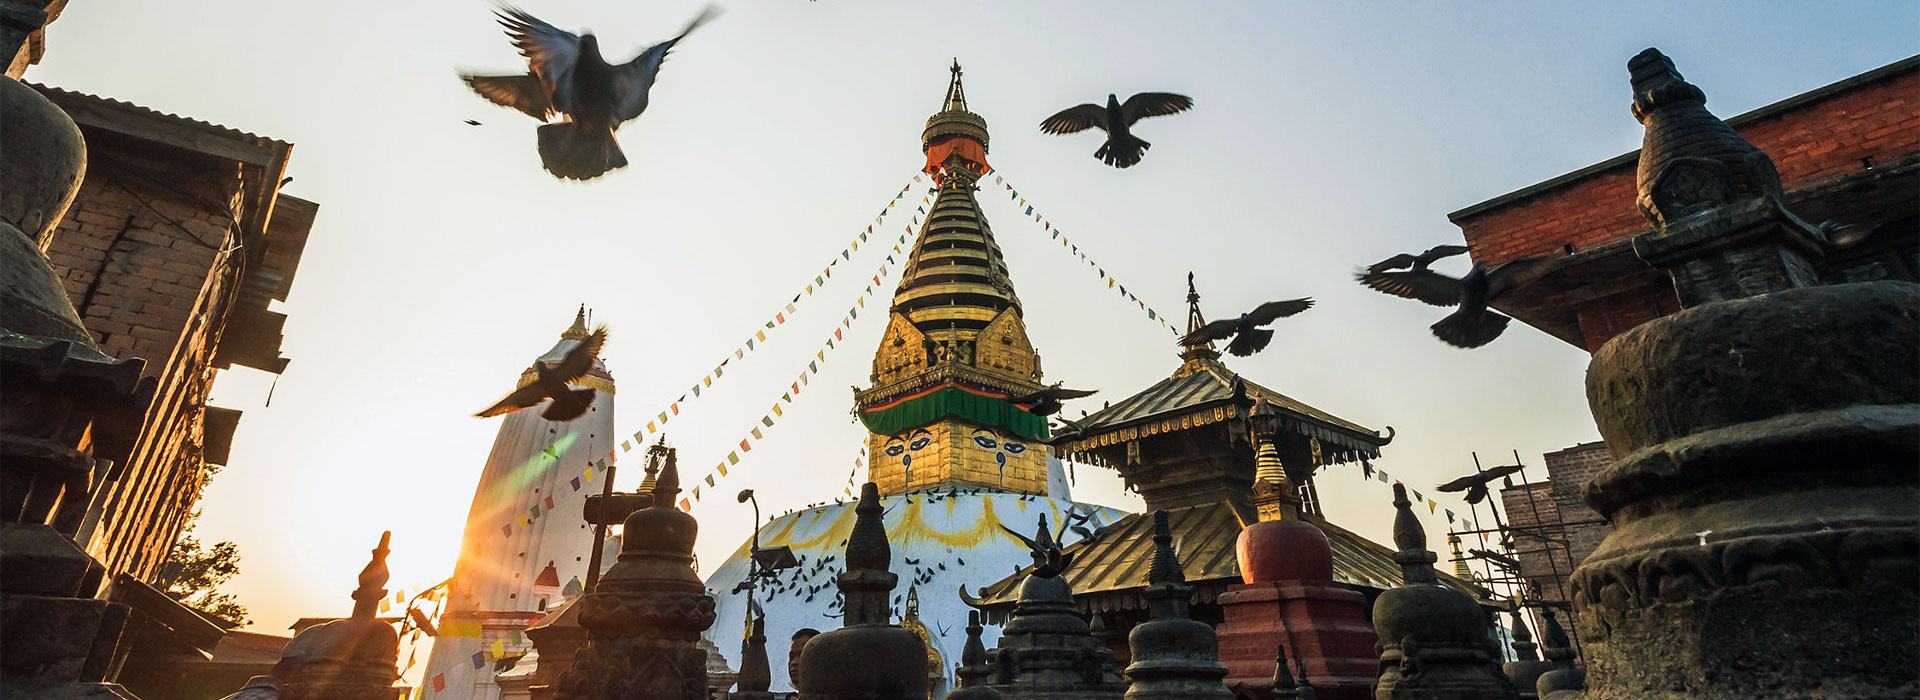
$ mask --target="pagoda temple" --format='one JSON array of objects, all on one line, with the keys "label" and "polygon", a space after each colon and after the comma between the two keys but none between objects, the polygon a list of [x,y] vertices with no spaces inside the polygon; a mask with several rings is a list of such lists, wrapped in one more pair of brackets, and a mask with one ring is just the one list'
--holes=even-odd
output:
[{"label": "pagoda temple", "polygon": [[[447,603],[427,666],[432,671],[467,666],[477,652],[492,657],[492,645],[498,640],[509,655],[532,650],[523,631],[561,604],[566,592],[586,581],[594,531],[577,515],[585,494],[598,492],[576,484],[595,457],[611,451],[614,441],[613,378],[601,361],[575,384],[597,390],[590,410],[575,421],[557,423],[541,418],[546,403],[505,416],[477,484],[453,577],[447,583]],[[491,673],[462,673],[460,683],[435,696],[453,700],[499,700],[502,692]],[[535,361],[555,364],[589,335],[584,306],[554,346]],[[619,543],[617,537],[606,543],[607,562],[617,555]],[[517,387],[536,380],[532,364],[520,376]]]},{"label": "pagoda temple", "polygon": [[[1385,435],[1243,378],[1224,364],[1210,343],[1183,346],[1180,365],[1169,377],[1080,420],[1050,443],[1059,456],[1115,470],[1145,501],[1147,513],[1164,509],[1173,536],[1183,544],[1179,558],[1183,579],[1193,590],[1192,618],[1213,625],[1231,622],[1220,597],[1240,584],[1266,580],[1244,571],[1235,543],[1243,528],[1283,516],[1274,509],[1283,500],[1294,505],[1284,517],[1301,519],[1324,531],[1333,584],[1349,587],[1371,599],[1404,581],[1392,550],[1331,523],[1319,507],[1312,477],[1322,467],[1370,462],[1393,437],[1390,427]],[[1071,586],[1078,611],[1103,618],[1110,646],[1125,664],[1129,629],[1148,620],[1149,565],[1155,548],[1152,516],[1134,513],[1064,550],[1075,562],[1062,576]],[[1222,661],[1235,671],[1234,682],[1245,683],[1257,673],[1271,678],[1272,644],[1222,650]],[[979,602],[993,620],[1006,620],[1017,603],[1024,571],[985,588]],[[1265,486],[1289,485],[1288,499],[1256,498],[1256,455],[1265,455],[1271,477]],[[1313,660],[1311,684],[1352,683],[1352,674]],[[1326,624],[1323,620],[1300,618],[1263,623],[1300,640],[1309,632],[1285,628]],[[1189,275],[1189,332],[1206,324]],[[1490,592],[1442,573],[1443,584],[1468,591],[1483,602]]]},{"label": "pagoda temple", "polygon": [[[877,485],[892,557],[889,569],[901,578],[889,603],[895,620],[909,613],[908,595],[917,599],[913,624],[904,625],[920,636],[928,649],[929,693],[937,699],[955,685],[950,675],[966,641],[966,606],[952,593],[962,586],[975,589],[1021,569],[1031,561],[1028,547],[1001,527],[1029,533],[1040,516],[1092,531],[1126,514],[1112,508],[1076,503],[1067,494],[1061,463],[1048,454],[1048,421],[1012,399],[1043,387],[1041,361],[1027,335],[1008,267],[976,199],[976,181],[989,171],[987,121],[969,110],[957,61],[940,111],[928,119],[921,145],[938,192],[902,274],[873,366],[870,388],[855,392],[856,413],[868,430],[869,480]],[[844,502],[791,512],[762,525],[757,536],[761,548],[789,547],[798,563],[753,592],[765,612],[765,637],[785,640],[801,629],[836,629],[844,612],[834,579],[847,564],[839,558],[855,522],[854,503]],[[748,596],[738,586],[749,577],[752,539],[715,570],[706,585],[718,600],[715,643],[731,654],[746,627]],[[773,690],[793,688],[784,666],[773,665]],[[988,630],[986,644],[998,639],[998,631]]]}]

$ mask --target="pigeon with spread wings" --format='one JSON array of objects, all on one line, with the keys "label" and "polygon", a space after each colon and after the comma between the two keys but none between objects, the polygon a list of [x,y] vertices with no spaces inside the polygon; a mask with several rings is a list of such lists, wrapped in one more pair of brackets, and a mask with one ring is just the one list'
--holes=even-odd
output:
[{"label": "pigeon with spread wings", "polygon": [[1465,492],[1464,499],[1468,504],[1477,504],[1489,496],[1488,485],[1493,481],[1518,472],[1522,467],[1518,465],[1506,465],[1467,475],[1437,486],[1436,490],[1444,492]]},{"label": "pigeon with spread wings", "polygon": [[1087,103],[1061,111],[1043,121],[1040,127],[1044,133],[1059,135],[1075,133],[1097,127],[1107,132],[1107,139],[1093,155],[1109,165],[1119,168],[1127,168],[1140,162],[1150,143],[1131,134],[1130,127],[1143,118],[1176,114],[1190,109],[1194,103],[1190,97],[1173,93],[1147,92],[1135,94],[1123,103],[1113,94],[1109,95],[1106,106]]},{"label": "pigeon with spread wings", "polygon": [[1027,546],[1033,561],[1033,575],[1042,578],[1050,578],[1058,576],[1071,565],[1072,555],[1064,554],[1058,539],[1049,527],[1046,514],[1042,513],[1039,517],[1037,541],[1003,524],[998,525],[1002,530]]},{"label": "pigeon with spread wings", "polygon": [[1421,296],[1426,289],[1415,284],[1419,277],[1429,272],[1429,266],[1435,261],[1469,252],[1465,246],[1455,245],[1438,245],[1418,254],[1401,253],[1371,265],[1363,272],[1356,274],[1356,280],[1367,286],[1387,293],[1414,299],[1436,306],[1450,306],[1456,303],[1456,295],[1449,295],[1447,289],[1438,290],[1438,294]]},{"label": "pigeon with spread wings", "polygon": [[508,7],[495,12],[516,48],[528,61],[530,71],[524,75],[488,76],[465,74],[461,76],[477,94],[499,105],[516,109],[544,123],[557,114],[565,119],[538,127],[538,147],[545,169],[557,177],[586,181],[628,164],[613,134],[623,123],[638,117],[648,106],[649,94],[661,65],[670,50],[691,31],[713,17],[717,11],[709,5],[676,36],[651,47],[626,64],[610,64],[601,56],[597,37],[589,32],[578,35],[562,30],[523,11]]},{"label": "pigeon with spread wings", "polygon": [[1492,304],[1513,291],[1533,283],[1552,270],[1556,259],[1550,255],[1510,260],[1489,268],[1483,263],[1476,263],[1465,277],[1457,278],[1422,268],[1399,273],[1362,273],[1356,277],[1364,285],[1387,294],[1421,301],[1435,306],[1459,306],[1456,310],[1430,327],[1433,334],[1442,341],[1459,348],[1477,348],[1485,345],[1502,335],[1511,318],[1490,309]]},{"label": "pigeon with spread wings", "polygon": [[476,414],[476,417],[494,417],[533,407],[551,398],[553,403],[541,414],[543,419],[555,422],[567,422],[582,416],[591,405],[595,396],[595,389],[569,386],[593,369],[607,336],[606,326],[599,326],[593,333],[567,352],[559,363],[535,362],[536,379],[511,393],[492,406]]},{"label": "pigeon with spread wings", "polygon": [[1038,403],[1030,412],[1036,415],[1047,416],[1056,413],[1062,409],[1064,401],[1094,395],[1099,390],[1079,390],[1062,388],[1062,382],[1057,382],[1052,385],[1035,392],[1013,397],[1010,401],[1016,404]]},{"label": "pigeon with spread wings", "polygon": [[1179,344],[1189,346],[1202,345],[1217,340],[1232,338],[1227,350],[1234,356],[1245,357],[1263,350],[1269,343],[1274,333],[1271,329],[1260,328],[1280,318],[1292,316],[1311,308],[1314,302],[1310,297],[1264,303],[1252,311],[1237,318],[1216,320],[1205,325],[1181,338]]}]

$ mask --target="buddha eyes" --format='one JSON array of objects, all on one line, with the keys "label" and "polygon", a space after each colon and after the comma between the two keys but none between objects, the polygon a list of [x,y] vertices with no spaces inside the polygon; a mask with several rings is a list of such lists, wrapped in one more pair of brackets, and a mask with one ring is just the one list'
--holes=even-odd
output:
[{"label": "buddha eyes", "polygon": [[983,449],[992,450],[996,448],[999,444],[992,437],[983,435],[976,435],[971,438]]},{"label": "buddha eyes", "polygon": [[929,445],[931,441],[931,437],[923,436],[914,439],[909,446],[912,451],[920,451]]},{"label": "buddha eyes", "polygon": [[1017,455],[1026,451],[1028,447],[1021,443],[1008,441],[1001,444],[1001,446],[1007,453]]},{"label": "buddha eyes", "polygon": [[898,457],[904,453],[905,447],[897,442],[886,446],[884,450],[884,454],[890,457]]}]

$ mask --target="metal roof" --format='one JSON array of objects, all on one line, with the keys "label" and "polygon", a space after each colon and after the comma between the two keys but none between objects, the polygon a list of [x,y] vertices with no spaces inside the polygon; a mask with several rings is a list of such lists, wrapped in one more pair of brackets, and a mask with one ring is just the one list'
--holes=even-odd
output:
[{"label": "metal roof", "polygon": [[[1145,514],[1132,514],[1097,532],[1092,540],[1076,543],[1063,550],[1074,557],[1065,576],[1073,588],[1077,607],[1086,612],[1102,612],[1146,607],[1143,594],[1153,549],[1152,518]],[[1194,602],[1210,605],[1229,585],[1242,583],[1236,556],[1236,541],[1242,527],[1229,502],[1221,502],[1167,510],[1175,547],[1187,581],[1194,587]],[[1354,586],[1381,590],[1403,584],[1400,565],[1392,560],[1392,550],[1314,516],[1308,517],[1326,533],[1330,545],[1335,581]],[[1031,567],[984,588],[981,601],[991,606],[1011,605],[1017,596],[1017,587]],[[1487,592],[1455,577],[1437,572],[1444,583],[1484,600]]]},{"label": "metal roof", "polygon": [[[1233,398],[1233,381],[1238,375],[1215,358],[1200,357],[1186,361],[1172,376],[1079,421],[1081,437],[1136,423],[1143,423],[1159,417],[1225,402]],[[1388,440],[1370,429],[1344,419],[1241,377],[1249,398],[1271,404],[1310,429],[1299,431],[1339,443],[1349,448],[1373,453]]]}]

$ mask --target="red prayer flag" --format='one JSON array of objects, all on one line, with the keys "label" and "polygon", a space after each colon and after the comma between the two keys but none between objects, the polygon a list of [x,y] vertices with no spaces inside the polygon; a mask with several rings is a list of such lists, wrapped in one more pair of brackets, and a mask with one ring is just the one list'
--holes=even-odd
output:
[{"label": "red prayer flag", "polygon": [[555,508],[552,496],[548,495],[544,500],[545,504],[549,510],[553,510]]},{"label": "red prayer flag", "polygon": [[776,313],[776,322],[780,324],[784,324],[784,317],[783,313]]},{"label": "red prayer flag", "polygon": [[751,450],[750,442],[746,439],[742,439],[740,442],[741,451],[745,452]]},{"label": "red prayer flag", "polygon": [[444,674],[437,674],[433,677],[431,682],[435,692],[440,692],[444,690],[445,684]]}]

